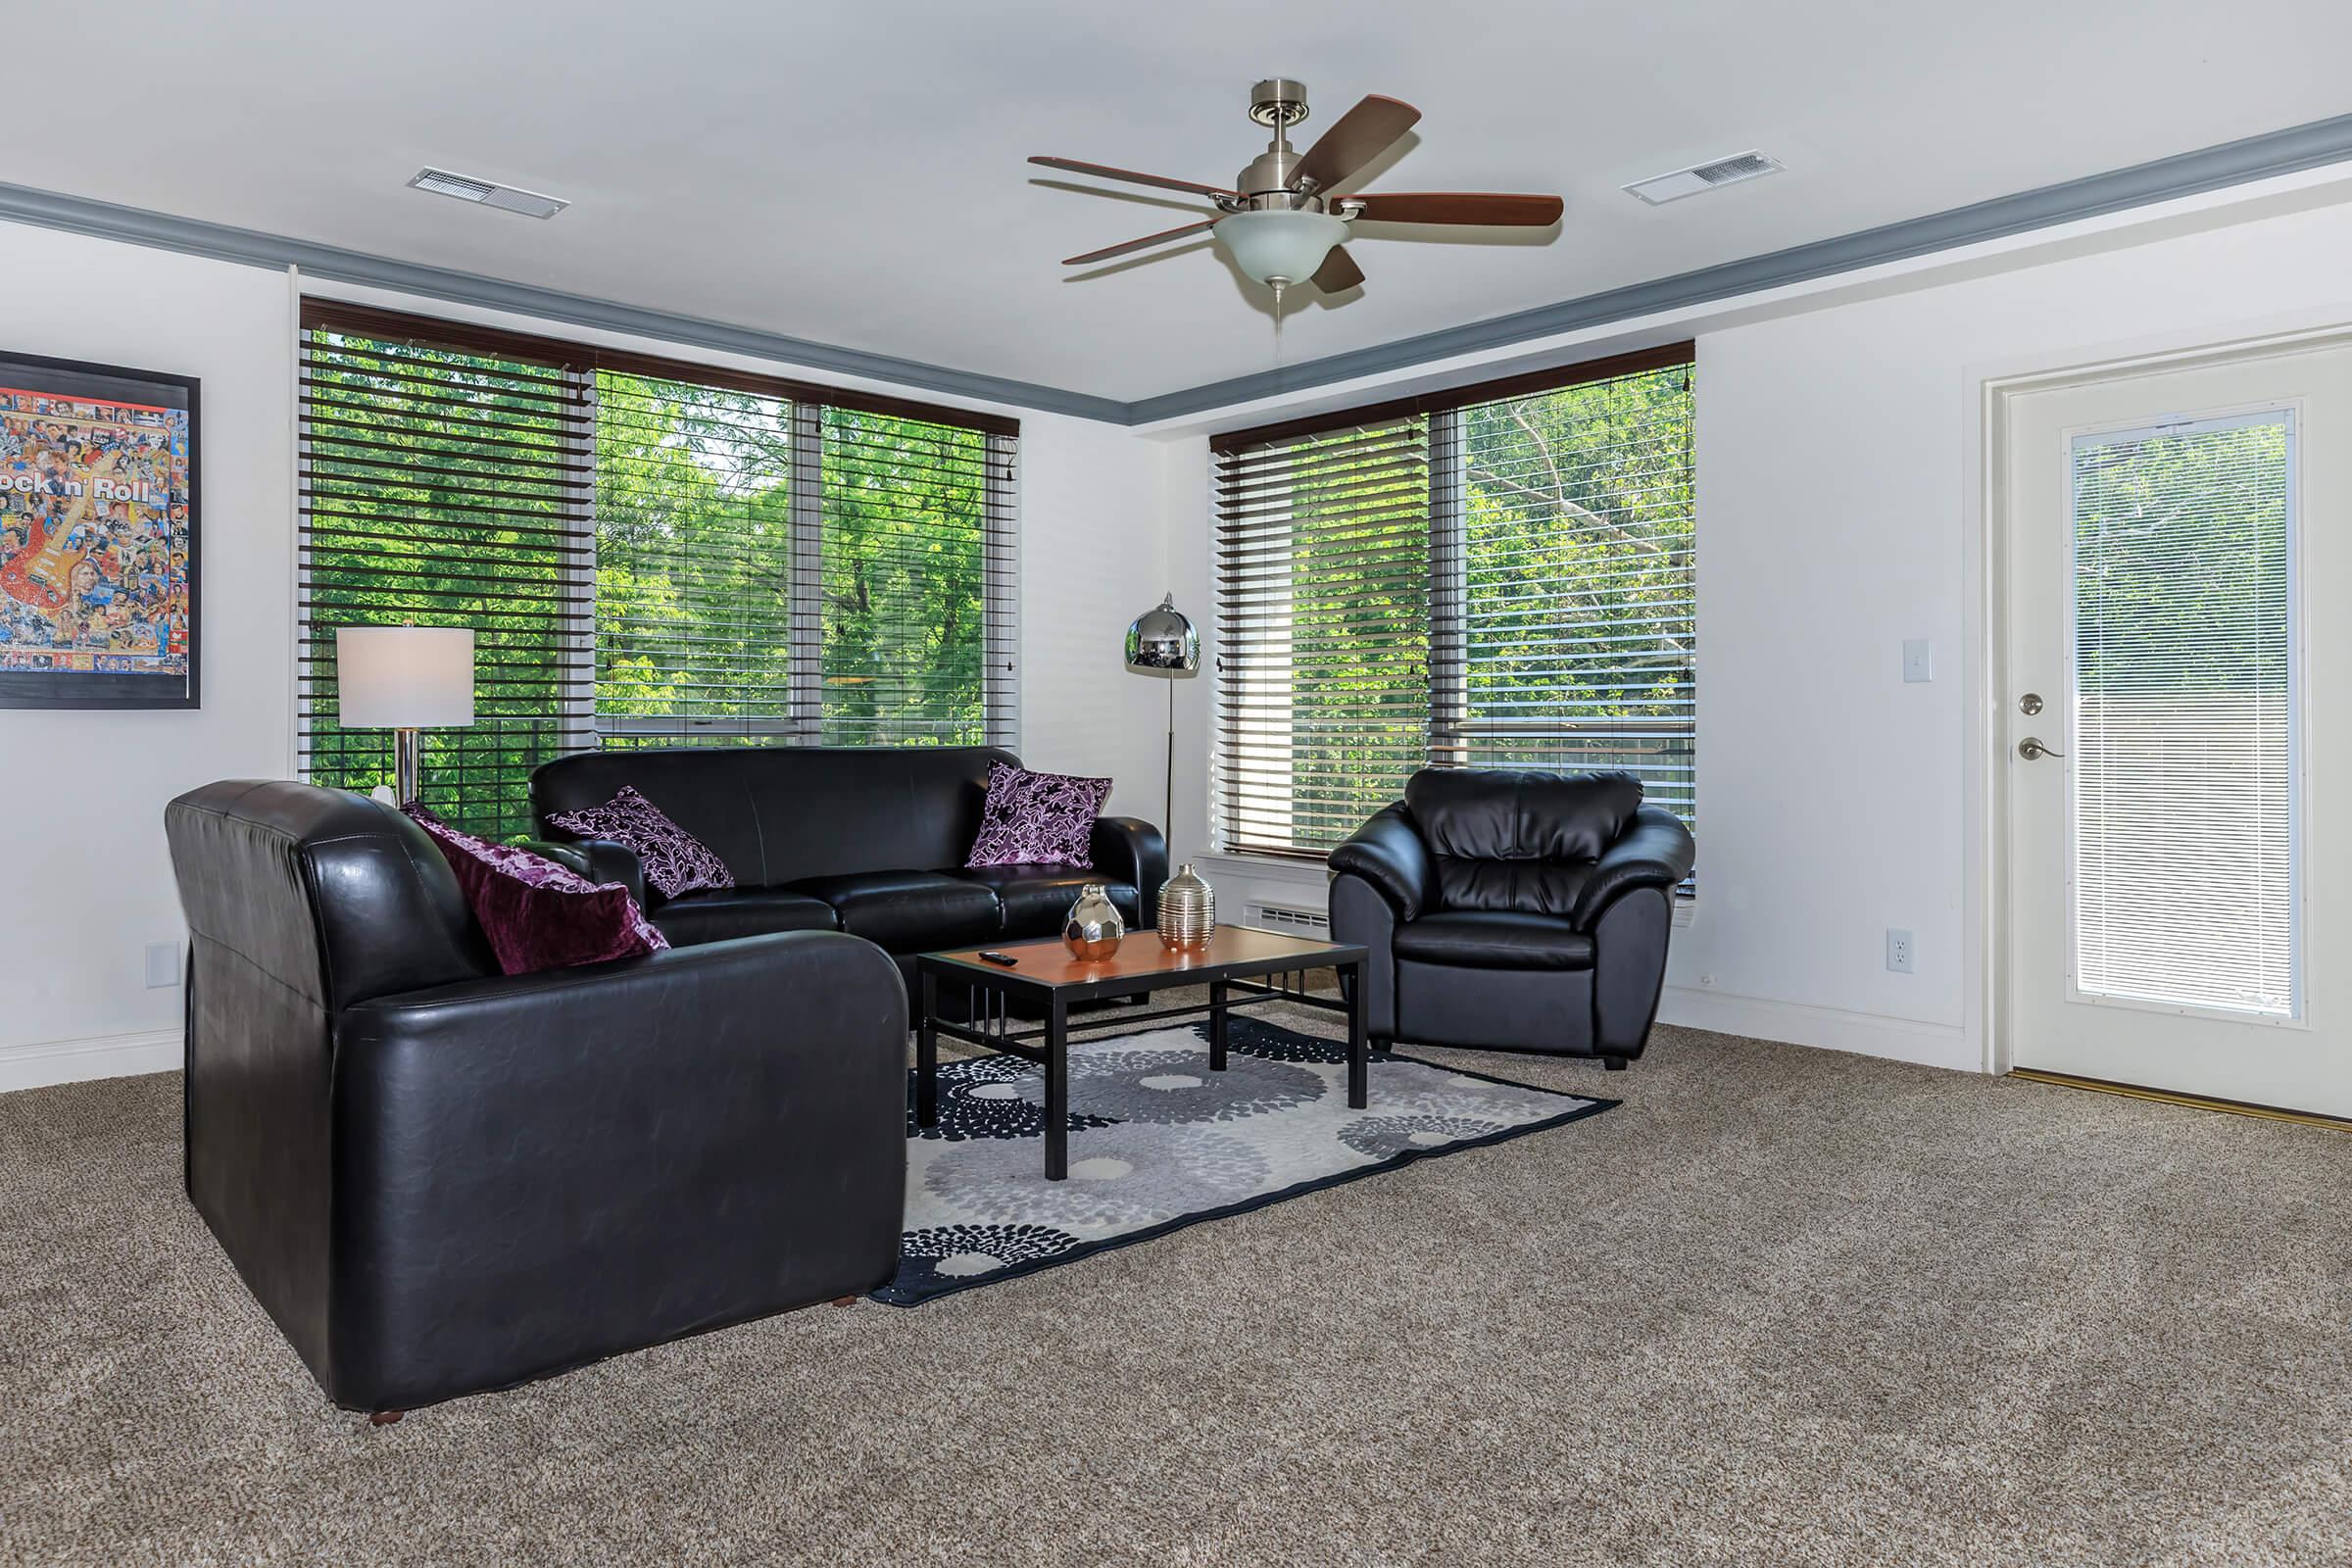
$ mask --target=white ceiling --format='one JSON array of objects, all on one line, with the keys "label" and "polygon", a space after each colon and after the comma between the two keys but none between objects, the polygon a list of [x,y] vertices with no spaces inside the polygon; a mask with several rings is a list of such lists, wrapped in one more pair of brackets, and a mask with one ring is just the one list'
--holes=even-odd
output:
[{"label": "white ceiling", "polygon": [[[773,5],[315,0],[122,0],[102,7],[24,6],[12,20],[1,179],[1126,401],[1270,368],[1278,352],[1263,298],[1204,244],[1070,277],[1057,258],[1186,221],[1176,193],[1083,194],[1023,159],[1044,152],[1222,183],[1264,145],[1244,110],[1252,79],[1285,73],[1308,83],[1315,115],[1295,136],[1300,148],[1364,92],[1401,96],[1425,113],[1414,142],[1369,188],[1560,191],[1568,216],[1549,244],[1409,241],[1367,225],[1351,246],[1369,284],[1334,305],[1295,294],[1279,352],[1294,364],[2145,161],[2351,111],[2352,8],[2338,0],[2278,0],[2250,10],[2207,0],[1838,0],[1377,4],[1317,0]],[[1653,210],[1619,192],[1621,182],[1754,146],[1785,159],[1789,172]],[[557,194],[575,205],[544,223],[404,188],[427,163]]]}]

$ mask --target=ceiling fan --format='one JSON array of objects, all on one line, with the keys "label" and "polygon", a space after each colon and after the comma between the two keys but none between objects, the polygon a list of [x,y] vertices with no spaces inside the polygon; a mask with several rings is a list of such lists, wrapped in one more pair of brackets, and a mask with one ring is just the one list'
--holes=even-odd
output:
[{"label": "ceiling fan", "polygon": [[1275,78],[1257,82],[1250,94],[1250,119],[1274,130],[1270,147],[1238,173],[1232,189],[1055,157],[1031,157],[1036,166],[1205,196],[1222,215],[1066,259],[1064,266],[1085,265],[1120,257],[1211,229],[1246,274],[1274,288],[1278,309],[1283,289],[1305,280],[1330,295],[1362,283],[1364,275],[1345,248],[1351,220],[1541,228],[1558,222],[1564,207],[1559,196],[1466,192],[1341,194],[1350,181],[1408,131],[1420,118],[1418,109],[1393,98],[1369,94],[1345,114],[1301,155],[1291,148],[1286,131],[1307,118],[1306,89],[1295,79]]}]

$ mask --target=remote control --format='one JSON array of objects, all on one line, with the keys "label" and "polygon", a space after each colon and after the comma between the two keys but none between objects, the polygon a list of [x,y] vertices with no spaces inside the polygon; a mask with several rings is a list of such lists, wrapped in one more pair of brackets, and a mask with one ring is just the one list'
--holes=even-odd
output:
[{"label": "remote control", "polygon": [[1018,961],[1012,955],[999,951],[979,951],[976,956],[982,960],[999,966],[1011,967],[1016,966]]}]

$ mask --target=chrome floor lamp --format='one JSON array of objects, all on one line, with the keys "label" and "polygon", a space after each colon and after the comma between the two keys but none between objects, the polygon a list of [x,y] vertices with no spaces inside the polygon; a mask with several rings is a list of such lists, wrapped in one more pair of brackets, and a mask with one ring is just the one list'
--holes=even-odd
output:
[{"label": "chrome floor lamp", "polygon": [[1172,806],[1173,800],[1174,680],[1196,676],[1200,665],[1200,638],[1194,623],[1173,606],[1171,593],[1157,606],[1137,618],[1128,628],[1125,639],[1125,664],[1128,671],[1167,681],[1166,781],[1162,822],[1162,832],[1173,839]]}]

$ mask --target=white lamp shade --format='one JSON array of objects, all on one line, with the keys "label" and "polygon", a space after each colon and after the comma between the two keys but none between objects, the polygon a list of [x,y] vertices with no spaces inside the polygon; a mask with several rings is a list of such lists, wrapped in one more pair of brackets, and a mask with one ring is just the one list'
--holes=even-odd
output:
[{"label": "white lamp shade", "polygon": [[1259,210],[1233,214],[1216,222],[1213,231],[1245,273],[1260,283],[1298,283],[1312,277],[1333,248],[1347,238],[1348,223],[1328,214],[1295,210]]},{"label": "white lamp shade", "polygon": [[337,627],[337,671],[340,724],[348,728],[441,728],[468,726],[474,722],[473,631],[469,628],[400,626]]}]

